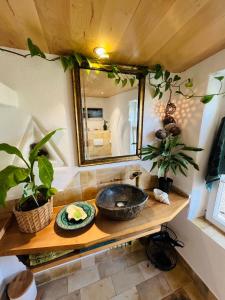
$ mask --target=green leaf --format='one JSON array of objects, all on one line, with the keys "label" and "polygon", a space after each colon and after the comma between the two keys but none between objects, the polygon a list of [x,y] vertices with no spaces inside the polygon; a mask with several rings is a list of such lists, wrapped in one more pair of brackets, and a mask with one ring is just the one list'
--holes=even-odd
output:
[{"label": "green leaf", "polygon": [[153,169],[157,166],[157,162],[153,162],[152,166],[150,170],[150,172],[154,170]]},{"label": "green leaf", "polygon": [[193,82],[189,77],[188,80],[185,84],[186,89],[187,88],[189,88],[193,87]]},{"label": "green leaf", "polygon": [[72,56],[66,56],[68,57],[64,56],[61,56],[60,59],[63,66],[65,72],[67,69],[71,69],[70,70],[74,68],[74,57]]},{"label": "green leaf", "polygon": [[93,65],[91,59],[87,57],[86,56],[86,60],[88,64],[89,68],[92,68]]},{"label": "green leaf", "polygon": [[155,76],[154,77],[156,80],[160,78],[161,77],[163,77],[163,72],[162,68],[160,64],[156,64],[155,67]]},{"label": "green leaf", "polygon": [[65,73],[66,69],[67,71],[68,65],[67,57],[63,56],[61,56],[60,59],[61,62]]},{"label": "green leaf", "polygon": [[122,87],[126,86],[127,82],[127,79],[126,78],[122,80]]},{"label": "green leaf", "polygon": [[118,85],[119,84],[121,79],[120,78],[116,78],[115,81],[116,85]]},{"label": "green leaf", "polygon": [[224,76],[216,76],[218,77],[213,77],[216,79],[220,81],[222,81],[224,78]]},{"label": "green leaf", "polygon": [[158,95],[160,91],[159,88],[156,88],[155,91],[153,98],[154,98]]},{"label": "green leaf", "polygon": [[173,164],[171,164],[171,168],[175,176],[176,176],[176,166]]},{"label": "green leaf", "polygon": [[112,72],[108,72],[108,78],[112,78],[110,79],[115,78],[115,74]]},{"label": "green leaf", "polygon": [[178,81],[182,78],[176,74],[173,79],[173,81]]},{"label": "green leaf", "polygon": [[179,170],[183,175],[187,177],[187,175],[184,171],[181,166],[178,166]]},{"label": "green leaf", "polygon": [[14,187],[23,182],[26,182],[28,177],[30,173],[30,169],[22,168],[11,165],[7,167],[0,172],[0,205],[4,205],[7,193],[7,192],[10,188]]},{"label": "green leaf", "polygon": [[39,177],[41,181],[46,187],[50,188],[53,180],[53,173],[54,173],[52,165],[50,161],[44,156],[39,156],[38,159]]},{"label": "green leaf", "polygon": [[132,88],[135,82],[135,77],[131,78],[129,78],[129,81]]},{"label": "green leaf", "polygon": [[24,159],[22,154],[18,148],[17,150],[17,148],[6,143],[1,143],[0,146],[0,151],[4,151],[9,154],[13,154],[17,156],[23,160],[25,162],[26,162],[25,159]]},{"label": "green leaf", "polygon": [[165,86],[165,91],[167,91],[170,87],[170,83],[168,81]]},{"label": "green leaf", "polygon": [[61,129],[56,129],[58,130],[55,130],[47,134],[40,142],[36,144],[34,148],[30,151],[29,160],[32,165],[36,159],[37,159],[39,151],[51,138],[56,132],[57,131]]},{"label": "green leaf", "polygon": [[194,147],[185,146],[181,149],[187,151],[195,151],[195,152],[199,151],[203,151],[205,149]]},{"label": "green leaf", "polygon": [[79,66],[81,66],[83,62],[83,60],[82,56],[78,53],[74,53],[74,55],[75,59]]},{"label": "green leaf", "polygon": [[214,95],[206,95],[202,97],[201,102],[205,104],[209,103],[212,99],[213,99]]},{"label": "green leaf", "polygon": [[180,91],[178,90],[174,93],[179,94],[183,95],[184,94]]},{"label": "green leaf", "polygon": [[43,58],[46,58],[45,54],[41,51],[39,47],[34,44],[33,43],[31,39],[29,37],[27,40],[27,44],[32,58],[34,56],[39,56]]},{"label": "green leaf", "polygon": [[159,99],[161,99],[163,95],[164,94],[160,91],[159,95]]},{"label": "green leaf", "polygon": [[166,81],[169,77],[170,75],[170,72],[166,70],[164,76]]}]

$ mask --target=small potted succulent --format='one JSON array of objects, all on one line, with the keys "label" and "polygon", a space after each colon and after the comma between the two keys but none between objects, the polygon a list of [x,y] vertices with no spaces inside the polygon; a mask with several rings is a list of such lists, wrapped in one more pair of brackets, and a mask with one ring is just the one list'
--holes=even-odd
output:
[{"label": "small potted succulent", "polygon": [[159,185],[158,188],[164,192],[169,193],[172,185],[173,180],[167,176],[170,170],[176,176],[178,171],[185,176],[189,165],[192,165],[196,170],[200,170],[198,166],[195,162],[192,157],[191,157],[184,152],[189,151],[201,151],[204,149],[187,146],[180,141],[180,137],[169,134],[153,145],[148,145],[142,148],[142,160],[152,160],[153,162],[150,172],[158,166],[158,181]]},{"label": "small potted succulent", "polygon": [[[15,147],[5,143],[0,143],[0,151],[3,151],[9,154],[15,155],[23,161],[24,165],[22,168],[14,165],[10,165],[0,171],[0,205],[4,206],[6,201],[7,191],[20,184],[23,184],[23,192],[22,197],[15,206],[13,211],[17,220],[19,228],[22,232],[32,233],[41,230],[49,224],[52,218],[53,210],[53,196],[57,191],[52,185],[54,171],[51,163],[46,155],[48,154],[42,151],[43,147],[56,132],[56,130],[49,133],[38,143],[33,145],[29,154],[29,159],[25,159],[20,150]],[[37,164],[39,174],[39,178],[42,184],[38,185],[35,180],[34,167]]]}]

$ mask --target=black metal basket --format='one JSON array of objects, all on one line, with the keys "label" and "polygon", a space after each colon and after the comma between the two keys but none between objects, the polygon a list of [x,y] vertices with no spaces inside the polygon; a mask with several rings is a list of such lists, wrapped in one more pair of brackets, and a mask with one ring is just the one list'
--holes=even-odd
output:
[{"label": "black metal basket", "polygon": [[177,236],[176,235],[171,229],[166,226],[162,226],[162,230],[158,233],[157,233],[150,235],[146,244],[146,253],[151,263],[157,268],[163,271],[168,271],[172,269],[176,266],[178,258],[177,252],[175,249],[176,246],[180,247],[184,246],[182,242],[177,240]]}]

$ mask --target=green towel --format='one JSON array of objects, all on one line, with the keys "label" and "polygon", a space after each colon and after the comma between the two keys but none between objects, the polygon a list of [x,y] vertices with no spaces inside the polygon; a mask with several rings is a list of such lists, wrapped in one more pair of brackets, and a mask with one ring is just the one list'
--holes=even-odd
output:
[{"label": "green towel", "polygon": [[55,251],[47,252],[36,254],[30,254],[29,257],[30,266],[35,266],[43,263],[48,262],[55,259],[70,253],[74,251],[75,250],[67,250],[63,251]]},{"label": "green towel", "polygon": [[216,137],[214,141],[209,159],[206,179],[206,183],[208,188],[211,188],[213,182],[219,180],[222,174],[225,174],[225,117],[223,117],[220,124]]}]

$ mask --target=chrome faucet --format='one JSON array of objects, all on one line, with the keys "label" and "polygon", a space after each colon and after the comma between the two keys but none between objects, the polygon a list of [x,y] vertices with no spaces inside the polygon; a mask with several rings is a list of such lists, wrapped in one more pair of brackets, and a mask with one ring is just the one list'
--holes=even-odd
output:
[{"label": "chrome faucet", "polygon": [[139,180],[142,173],[141,171],[134,171],[129,177],[130,181],[131,180],[135,179],[135,183],[136,187],[140,188],[139,187]]}]

